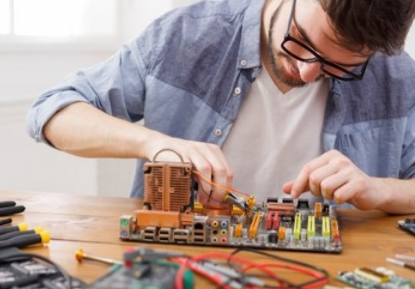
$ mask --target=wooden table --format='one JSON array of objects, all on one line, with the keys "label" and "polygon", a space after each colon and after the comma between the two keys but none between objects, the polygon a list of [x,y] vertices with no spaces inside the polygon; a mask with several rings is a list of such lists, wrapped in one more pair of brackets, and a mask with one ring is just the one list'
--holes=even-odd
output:
[{"label": "wooden table", "polygon": [[[33,246],[23,250],[43,255],[58,263],[67,270],[69,274],[90,282],[106,273],[109,267],[104,264],[88,261],[79,264],[75,257],[75,251],[81,248],[87,253],[116,259],[120,259],[125,248],[132,245],[143,245],[139,243],[124,242],[119,239],[119,221],[121,215],[130,214],[136,209],[140,208],[140,200],[136,199],[107,197],[72,195],[55,193],[0,191],[0,200],[14,200],[17,204],[24,205],[26,209],[24,213],[12,216],[14,224],[26,221],[30,228],[41,226],[51,233],[52,239],[50,243],[45,246]],[[319,266],[327,270],[330,274],[329,284],[342,287],[346,285],[336,280],[336,276],[339,271],[352,270],[359,266],[370,267],[382,266],[393,270],[401,276],[415,280],[415,273],[411,270],[387,263],[385,259],[399,253],[415,257],[415,240],[414,236],[397,228],[396,221],[406,218],[402,216],[390,216],[378,211],[362,211],[350,210],[339,210],[340,228],[343,244],[343,252],[339,254],[312,253],[277,251],[266,251],[271,253]],[[191,255],[212,251],[210,247],[196,246],[164,245],[145,243],[150,247],[181,251]],[[198,288],[218,288],[206,281],[197,279]],[[233,249],[215,247],[215,251],[231,252]]]}]

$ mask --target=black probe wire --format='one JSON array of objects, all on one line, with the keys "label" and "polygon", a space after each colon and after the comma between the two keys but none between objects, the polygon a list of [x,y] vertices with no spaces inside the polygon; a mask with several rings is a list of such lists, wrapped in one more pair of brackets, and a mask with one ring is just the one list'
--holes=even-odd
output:
[{"label": "black probe wire", "polygon": [[[302,283],[295,285],[290,282],[286,282],[290,286],[294,286],[294,288],[303,288],[304,286],[311,285],[318,282],[329,278],[329,273],[325,269],[318,266],[295,260],[268,253],[251,248],[238,248],[231,253],[228,259],[228,266],[236,270],[237,270],[233,265],[231,261],[232,256],[234,256],[239,253],[244,251],[268,257],[272,259],[278,260],[302,266],[313,270],[319,272],[323,274],[323,276],[307,282]],[[270,288],[281,288],[279,287],[267,287]]]},{"label": "black probe wire", "polygon": [[[255,274],[247,273],[247,271],[238,270],[234,267],[233,266],[228,264],[229,267],[237,271],[242,277],[235,278],[231,279],[240,282],[244,286],[248,283],[241,280],[251,277],[265,279],[269,279],[275,282],[277,282],[285,285],[278,287],[271,285],[265,284],[259,288],[286,288],[287,286],[293,288],[301,288],[299,287],[295,287],[298,286],[283,278],[270,276],[267,274]],[[228,283],[232,280],[230,280],[225,284],[223,284],[216,289],[220,289],[225,287],[222,287],[225,285],[229,285]]]},{"label": "black probe wire", "polygon": [[[273,259],[295,264],[317,271],[323,274],[323,276],[307,282],[302,283],[295,285],[290,282],[286,283],[291,285],[289,286],[294,286],[297,288],[301,288],[305,286],[313,284],[317,282],[322,281],[328,278],[329,277],[329,273],[324,269],[315,265],[312,265],[304,262],[298,261],[291,259],[268,253],[251,248],[239,248],[232,252],[230,257],[227,261],[231,261],[232,256],[244,251],[265,256],[270,258]],[[228,266],[233,267],[233,266],[230,262]]]},{"label": "black probe wire", "polygon": [[[245,270],[239,270],[229,263],[228,266],[233,269],[236,270],[242,275],[246,278],[249,277],[259,278],[266,279],[283,284],[278,287],[274,286],[276,285],[271,285],[265,284],[260,288],[285,288],[289,287],[294,288],[301,288],[289,281],[287,279],[275,276],[271,276],[268,274],[262,273],[264,274],[255,273],[257,274],[251,273],[247,273],[248,270],[244,271]],[[237,252],[235,253],[231,253],[229,259],[228,257],[228,262],[232,262],[231,261],[232,256],[236,254]]]},{"label": "black probe wire", "polygon": [[[228,266],[228,268],[235,270],[239,275],[234,277],[227,275],[226,276],[228,280],[224,281],[218,282],[212,280],[212,282],[217,283],[216,289],[228,288],[224,286],[231,286],[232,281],[237,282],[243,286],[242,288],[247,288],[244,286],[248,285],[250,287],[254,286],[256,288],[277,288],[274,286],[270,286],[266,285],[260,286],[256,286],[244,280],[248,277],[256,277],[272,279],[274,281],[276,281],[281,284],[285,284],[290,283],[282,279],[264,274],[265,275],[257,274],[250,274],[245,271],[235,269],[233,266],[229,266],[228,261],[231,257],[230,254],[226,254],[229,255],[225,260],[228,260],[224,262],[216,263],[224,266]],[[196,262],[203,265],[203,264],[208,263],[214,264],[211,259],[198,259]],[[295,288],[293,284],[290,289]],[[281,286],[280,288],[286,288],[286,286]]]}]

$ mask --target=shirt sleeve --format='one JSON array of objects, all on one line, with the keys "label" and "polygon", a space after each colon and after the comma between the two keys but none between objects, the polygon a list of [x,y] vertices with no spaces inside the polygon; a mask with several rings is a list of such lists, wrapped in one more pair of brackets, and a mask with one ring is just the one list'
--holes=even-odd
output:
[{"label": "shirt sleeve", "polygon": [[401,164],[400,173],[400,178],[406,179],[415,178],[415,106],[411,108],[408,114],[407,123],[404,136],[402,148]]},{"label": "shirt sleeve", "polygon": [[107,60],[89,68],[67,76],[62,82],[40,95],[33,103],[28,112],[26,122],[26,128],[29,135],[39,142],[43,142],[48,143],[43,133],[43,128],[47,123],[58,111],[71,104],[77,102],[86,102],[103,111],[114,116],[128,121],[135,122],[143,118],[144,106],[144,99],[145,67],[135,41],[130,44],[125,46]]}]

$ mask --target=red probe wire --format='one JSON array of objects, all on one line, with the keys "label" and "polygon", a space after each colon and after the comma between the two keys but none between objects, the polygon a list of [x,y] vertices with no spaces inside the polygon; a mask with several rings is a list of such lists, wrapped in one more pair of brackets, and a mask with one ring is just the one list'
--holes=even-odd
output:
[{"label": "red probe wire", "polygon": [[[231,260],[244,264],[242,271],[246,271],[252,269],[257,269],[261,271],[278,282],[281,289],[290,289],[299,288],[308,289],[317,288],[327,284],[328,278],[322,273],[315,270],[310,270],[302,267],[279,263],[263,263],[259,264],[252,262],[248,259],[225,253],[205,253],[192,258],[176,258],[172,261],[179,263],[181,265],[177,274],[175,282],[176,289],[183,289],[183,285],[182,281],[185,270],[189,269],[207,278],[213,282],[227,289],[233,289],[225,283],[221,282],[224,276],[219,273],[213,275],[203,271],[203,270],[194,264],[203,260],[212,260],[213,258],[220,259]],[[277,275],[267,267],[275,267],[287,269],[299,272],[317,278],[317,280],[312,283],[299,287],[286,286],[282,280],[278,279]],[[249,286],[245,286],[246,289],[259,289],[263,287]]]}]

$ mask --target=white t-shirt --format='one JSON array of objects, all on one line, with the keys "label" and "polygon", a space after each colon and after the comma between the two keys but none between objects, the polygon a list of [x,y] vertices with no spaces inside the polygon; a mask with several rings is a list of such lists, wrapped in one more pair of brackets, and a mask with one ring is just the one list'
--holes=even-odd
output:
[{"label": "white t-shirt", "polygon": [[[243,103],[237,118],[222,148],[234,172],[234,178],[233,187],[238,190],[255,196],[257,203],[265,202],[268,197],[279,198],[288,196],[281,191],[284,183],[297,177],[302,166],[322,153],[322,130],[327,96],[330,82],[326,79],[313,83],[301,88],[294,88],[284,94],[276,87],[264,66],[261,72],[254,82],[249,93]],[[300,198],[308,198],[312,195],[307,193]]]}]

